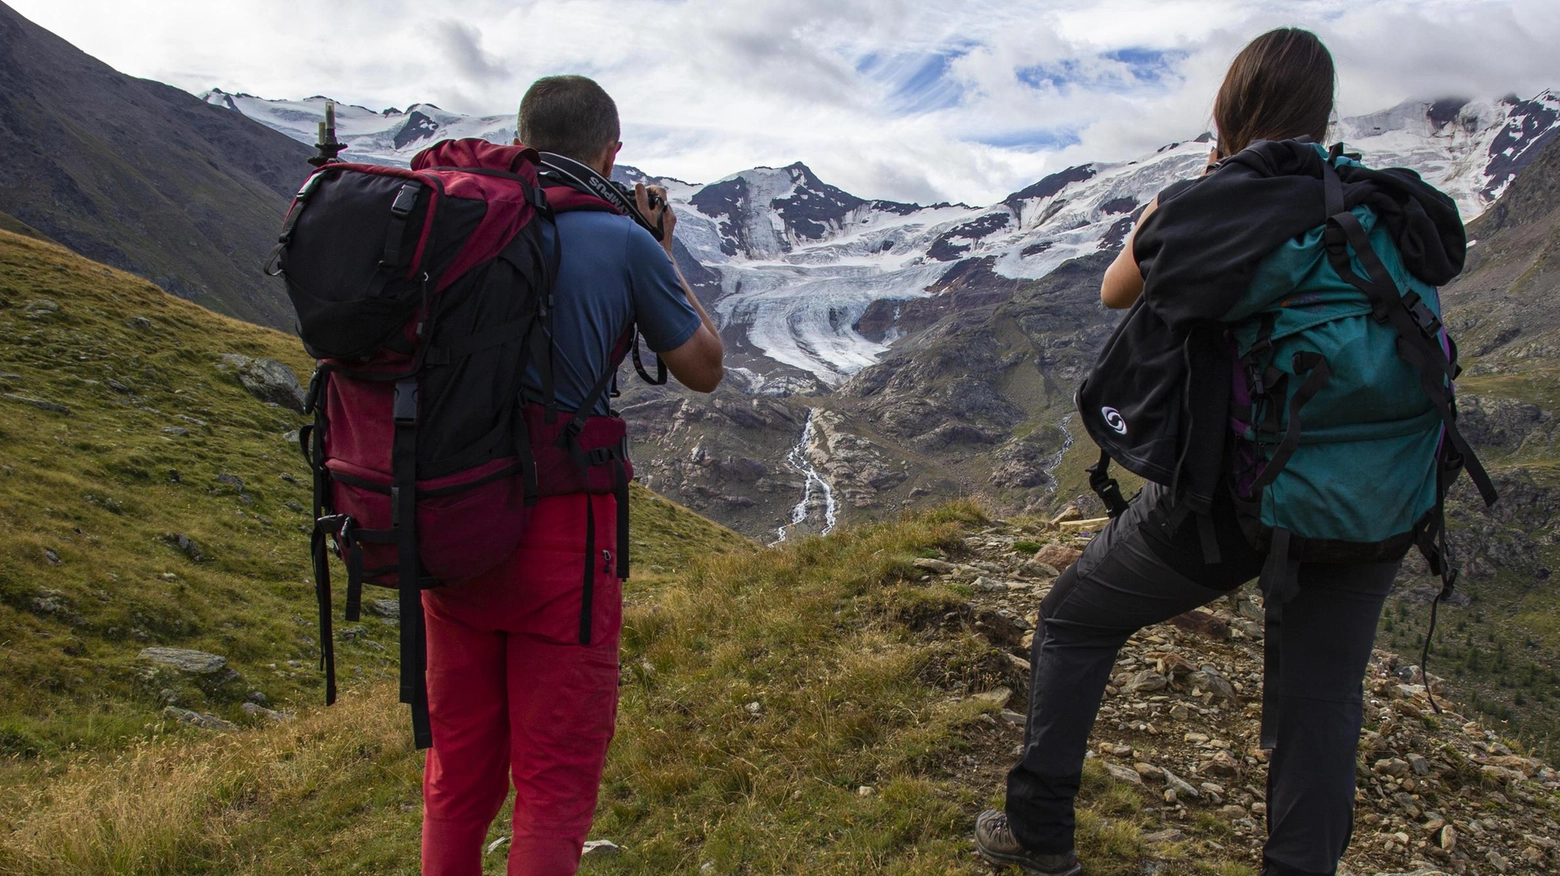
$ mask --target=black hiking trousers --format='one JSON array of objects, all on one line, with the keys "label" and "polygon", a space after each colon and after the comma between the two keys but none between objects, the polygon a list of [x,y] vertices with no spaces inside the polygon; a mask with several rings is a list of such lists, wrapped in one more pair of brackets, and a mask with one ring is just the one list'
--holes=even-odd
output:
[{"label": "black hiking trousers", "polygon": [[[1040,853],[1061,853],[1074,848],[1074,807],[1088,740],[1118,651],[1134,632],[1212,601],[1259,574],[1265,557],[1247,546],[1230,509],[1216,517],[1222,563],[1199,566],[1202,554],[1195,519],[1172,530],[1162,503],[1168,491],[1150,483],[1127,510],[1090,543],[1079,560],[1063,573],[1042,604],[1031,656],[1030,700],[1023,756],[1008,774],[1006,810],[1015,837],[1027,848]],[[1353,824],[1356,752],[1363,719],[1362,684],[1382,606],[1399,563],[1354,564],[1301,564],[1299,594],[1283,607],[1281,623],[1269,632],[1276,649],[1281,692],[1269,768],[1264,876],[1332,876],[1349,843]]]}]

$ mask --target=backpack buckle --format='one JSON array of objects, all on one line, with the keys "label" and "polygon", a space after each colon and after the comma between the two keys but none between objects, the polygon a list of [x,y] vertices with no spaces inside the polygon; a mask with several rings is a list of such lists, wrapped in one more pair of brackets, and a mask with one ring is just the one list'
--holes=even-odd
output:
[{"label": "backpack buckle", "polygon": [[321,382],[321,372],[317,367],[311,376],[303,402],[305,414],[313,413],[317,404]]},{"label": "backpack buckle", "polygon": [[319,517],[315,522],[316,530],[329,535],[337,541],[338,549],[342,544],[350,545],[352,528],[355,521],[350,515],[338,513]]},{"label": "backpack buckle", "polygon": [[1253,400],[1266,396],[1268,389],[1263,379],[1263,368],[1256,361],[1247,361],[1245,373],[1248,391]]},{"label": "backpack buckle", "polygon": [[394,420],[397,424],[416,423],[418,411],[419,390],[415,379],[404,379],[396,382],[394,392],[393,414]]},{"label": "backpack buckle", "polygon": [[422,187],[420,183],[414,182],[407,182],[399,190],[391,206],[391,212],[395,217],[404,219],[410,215],[415,205],[416,197]]},{"label": "backpack buckle", "polygon": [[1417,292],[1411,291],[1402,297],[1403,306],[1407,309],[1423,333],[1427,336],[1433,338],[1437,336],[1442,327],[1441,321],[1428,306]]}]

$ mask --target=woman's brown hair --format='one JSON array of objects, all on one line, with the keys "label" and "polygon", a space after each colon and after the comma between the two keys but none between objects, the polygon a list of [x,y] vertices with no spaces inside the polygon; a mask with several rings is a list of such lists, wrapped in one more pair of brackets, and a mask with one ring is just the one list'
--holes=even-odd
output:
[{"label": "woman's brown hair", "polygon": [[1259,139],[1279,140],[1308,136],[1320,143],[1324,140],[1333,107],[1335,72],[1330,52],[1312,32],[1296,28],[1279,28],[1261,35],[1245,46],[1232,62],[1215,100],[1213,113],[1220,156],[1231,156]]}]

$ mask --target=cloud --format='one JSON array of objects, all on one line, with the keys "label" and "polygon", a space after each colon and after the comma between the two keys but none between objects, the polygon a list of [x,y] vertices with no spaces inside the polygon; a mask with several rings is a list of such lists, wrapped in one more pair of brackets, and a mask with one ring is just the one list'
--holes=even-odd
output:
[{"label": "cloud", "polygon": [[483,49],[479,31],[469,23],[451,20],[435,22],[433,29],[447,61],[470,82],[485,84],[508,79],[507,65]]},{"label": "cloud", "polygon": [[1484,99],[1560,86],[1550,49],[1560,41],[1560,4],[1544,0],[951,0],[909,4],[894,0],[447,0],[431,30],[421,5],[402,0],[336,0],[323,17],[305,0],[8,0],[17,10],[120,69],[198,92],[214,86],[277,98],[324,94],[375,108],[426,101],[460,112],[511,114],[526,86],[537,76],[572,71],[595,77],[615,96],[624,119],[624,161],[657,173],[707,182],[752,166],[804,161],[824,179],[863,197],[989,203],[1071,163],[1132,158],[1207,129],[1213,95],[1230,59],[1250,37],[1277,25],[1313,28],[1334,51],[1340,75],[1339,110],[1347,115],[1377,111],[1407,100],[1457,95]]}]

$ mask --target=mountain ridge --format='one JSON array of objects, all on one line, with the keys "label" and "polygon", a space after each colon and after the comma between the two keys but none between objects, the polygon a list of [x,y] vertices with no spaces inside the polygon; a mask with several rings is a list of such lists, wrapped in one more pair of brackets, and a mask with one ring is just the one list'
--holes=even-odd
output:
[{"label": "mountain ridge", "polygon": [[[1193,174],[1205,161],[1210,137],[1205,133],[1132,160],[1084,163],[1054,172],[988,206],[924,205],[864,198],[830,185],[800,161],[778,168],[749,168],[704,184],[665,179],[624,167],[622,178],[663,182],[679,212],[678,238],[691,257],[720,279],[702,290],[735,354],[732,364],[751,393],[827,392],[856,371],[879,360],[904,329],[892,325],[896,310],[934,293],[948,266],[970,259],[990,259],[990,271],[1008,280],[1038,280],[1068,259],[1118,248],[1144,203],[1171,181]],[[1407,164],[1452,193],[1467,216],[1482,211],[1560,130],[1560,99],[1548,90],[1530,99],[1409,101],[1382,112],[1340,120],[1335,131],[1376,164]],[[512,117],[449,117],[432,130],[408,131],[405,112],[391,120],[366,111],[338,120],[351,154],[373,161],[404,162],[412,151],[444,136],[486,136],[506,142],[514,135]],[[268,102],[253,97],[233,106],[305,142],[314,139],[313,121],[323,115],[323,100]],[[854,328],[864,319],[874,327],[869,336]]]},{"label": "mountain ridge", "polygon": [[148,278],[168,290],[216,311],[277,327],[292,325],[286,298],[259,272],[259,264],[273,240],[288,198],[305,175],[308,150],[291,139],[218,110],[174,87],[122,75],[0,4],[0,153],[0,211],[85,255]]}]

